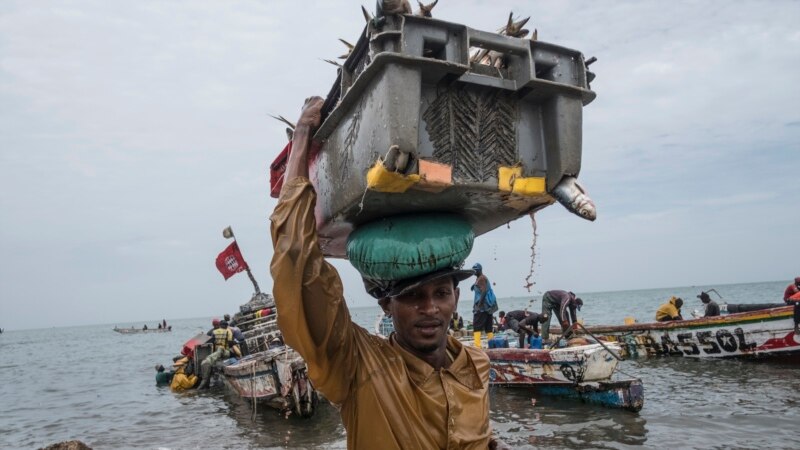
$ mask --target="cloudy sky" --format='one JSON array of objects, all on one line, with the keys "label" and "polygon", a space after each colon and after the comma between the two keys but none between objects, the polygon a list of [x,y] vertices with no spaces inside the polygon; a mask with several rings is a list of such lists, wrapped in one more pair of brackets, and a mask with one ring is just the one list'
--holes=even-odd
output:
[{"label": "cloudy sky", "polygon": [[[233,312],[253,290],[245,274],[224,282],[213,261],[226,244],[220,230],[231,224],[262,288],[271,289],[268,266],[272,254],[268,218],[276,202],[268,196],[268,165],[286,142],[282,126],[267,114],[282,114],[295,119],[305,96],[328,93],[336,70],[320,60],[343,53],[337,37],[354,41],[364,25],[358,1],[136,1],[2,1],[0,5],[0,328],[30,328],[98,323],[131,323]],[[799,245],[800,90],[796,83],[800,69],[800,2],[510,1],[440,0],[435,16],[481,29],[496,30],[511,11],[529,16],[541,40],[557,43],[597,57],[596,101],[585,108],[582,180],[599,208],[597,222],[585,222],[556,204],[539,213],[535,293],[522,288],[530,263],[531,223],[526,217],[479,238],[467,263],[482,262],[500,297],[526,295],[559,288],[583,292],[789,279],[800,274],[796,251]],[[337,261],[351,306],[372,305],[353,267]]]}]

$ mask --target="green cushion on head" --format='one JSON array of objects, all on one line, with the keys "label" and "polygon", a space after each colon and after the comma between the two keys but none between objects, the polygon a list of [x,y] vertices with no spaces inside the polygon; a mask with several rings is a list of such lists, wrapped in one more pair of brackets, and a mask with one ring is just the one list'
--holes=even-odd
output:
[{"label": "green cushion on head", "polygon": [[446,268],[460,267],[471,251],[474,240],[474,234],[469,223],[457,215],[444,213],[428,213],[424,214],[400,215],[378,220],[361,226],[350,234],[347,245],[347,255],[351,263],[365,278],[384,281],[395,281],[415,277]]}]

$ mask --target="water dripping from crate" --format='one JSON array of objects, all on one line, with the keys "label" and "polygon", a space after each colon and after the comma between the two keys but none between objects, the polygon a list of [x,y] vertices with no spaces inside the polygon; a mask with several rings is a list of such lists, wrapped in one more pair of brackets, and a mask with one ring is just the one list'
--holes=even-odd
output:
[{"label": "water dripping from crate", "polygon": [[525,279],[525,283],[524,287],[526,288],[528,292],[531,292],[531,288],[536,284],[534,280],[534,270],[536,254],[537,228],[535,217],[533,211],[528,215],[531,219],[532,229],[532,238],[530,262],[529,274]]}]

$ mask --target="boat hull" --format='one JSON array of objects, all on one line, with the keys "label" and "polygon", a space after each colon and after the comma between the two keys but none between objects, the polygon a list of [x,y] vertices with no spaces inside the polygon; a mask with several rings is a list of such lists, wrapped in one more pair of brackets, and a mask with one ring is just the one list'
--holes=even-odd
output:
[{"label": "boat hull", "polygon": [[[538,384],[566,383],[571,384],[587,381],[609,380],[618,365],[618,360],[599,344],[586,345],[550,350],[521,349],[515,348],[485,350],[490,359],[490,384],[502,386],[530,386]],[[619,350],[614,346],[611,351]]]},{"label": "boat hull", "polygon": [[534,387],[536,392],[543,395],[581,400],[586,403],[601,405],[606,407],[623,409],[634,412],[640,411],[644,403],[644,390],[641,380],[634,379],[627,380],[588,382],[571,385],[545,385]]},{"label": "boat hull", "polygon": [[608,344],[604,347],[598,344],[592,344],[551,350],[541,350],[510,348],[485,350],[490,359],[490,385],[532,389],[539,394],[580,400],[584,402],[637,412],[642,408],[644,400],[644,391],[640,380],[632,379],[611,381],[611,378],[617,367],[618,361],[609,351],[618,352],[619,348],[614,344]]},{"label": "boat hull", "polygon": [[603,326],[587,327],[590,332],[599,338],[618,343],[621,349],[621,356],[628,358],[660,356],[676,356],[694,358],[753,357],[771,356],[800,362],[800,338],[794,334],[793,308],[789,306],[713,317],[679,321],[613,326]]},{"label": "boat hull", "polygon": [[260,352],[247,356],[223,367],[223,376],[226,384],[242,398],[263,402],[274,408],[284,411],[290,410],[303,417],[310,417],[314,412],[318,399],[318,395],[308,379],[305,362],[295,351],[287,347],[283,347]]}]

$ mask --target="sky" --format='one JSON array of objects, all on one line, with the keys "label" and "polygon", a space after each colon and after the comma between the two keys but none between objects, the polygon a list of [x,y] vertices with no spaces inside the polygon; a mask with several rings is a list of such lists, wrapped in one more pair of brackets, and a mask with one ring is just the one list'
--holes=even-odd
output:
[{"label": "sky", "polygon": [[[306,96],[327,94],[336,77],[335,68],[321,61],[343,53],[339,37],[355,42],[365,24],[357,1],[26,1],[5,0],[0,7],[0,328],[15,329],[107,323],[124,325],[235,312],[254,290],[244,273],[225,281],[214,266],[215,256],[229,244],[220,233],[230,224],[262,290],[271,291],[269,217],[277,201],[269,197],[268,166],[286,143],[284,127],[268,114],[295,119]],[[795,83],[800,71],[800,1],[562,1],[558,2],[439,0],[434,17],[490,31],[503,25],[510,10],[530,18],[540,40],[572,48],[599,59],[594,63],[596,100],[584,108],[583,158],[580,179],[597,205],[598,220],[587,223],[557,203],[536,214],[537,237],[533,290],[523,288],[530,267],[531,221],[525,217],[477,238],[467,264],[481,262],[499,297],[538,296],[549,288],[588,292],[781,280],[800,275],[796,252],[799,245],[800,90]],[[374,306],[350,264],[336,260],[350,306]]]}]

